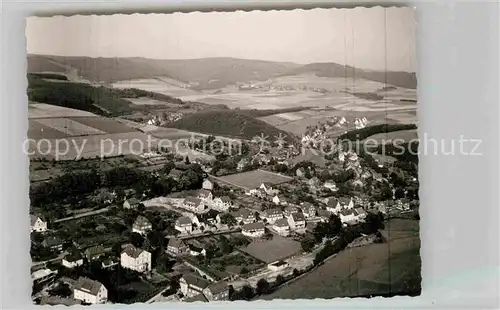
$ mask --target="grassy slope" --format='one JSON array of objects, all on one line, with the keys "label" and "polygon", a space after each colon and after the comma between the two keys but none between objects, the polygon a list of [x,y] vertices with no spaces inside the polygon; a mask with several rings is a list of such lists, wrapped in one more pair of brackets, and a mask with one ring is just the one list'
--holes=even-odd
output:
[{"label": "grassy slope", "polygon": [[280,133],[291,140],[295,139],[289,134],[261,120],[257,119],[249,113],[244,111],[228,110],[217,110],[213,111],[205,111],[189,115],[174,123],[172,127],[197,132],[209,134],[226,136],[247,139],[251,139],[262,134],[269,136],[271,140]]}]

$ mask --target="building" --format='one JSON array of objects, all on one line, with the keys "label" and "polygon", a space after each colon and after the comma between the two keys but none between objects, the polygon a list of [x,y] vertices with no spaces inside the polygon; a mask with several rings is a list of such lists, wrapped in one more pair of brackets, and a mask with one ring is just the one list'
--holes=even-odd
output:
[{"label": "building", "polygon": [[271,208],[273,209],[268,209],[266,210],[262,213],[263,217],[269,224],[273,224],[278,220],[283,218],[283,214],[281,210],[277,208]]},{"label": "building", "polygon": [[316,207],[312,204],[308,202],[304,202],[301,208],[303,215],[307,218],[311,218],[316,216],[316,211],[317,213]]},{"label": "building", "polygon": [[331,181],[326,181],[323,185],[324,188],[330,190],[334,192],[338,190],[336,186],[335,182]]},{"label": "building", "polygon": [[354,209],[345,209],[340,212],[339,211],[339,216],[342,223],[345,223],[354,221],[357,219],[357,215]]},{"label": "building", "polygon": [[175,224],[175,228],[176,230],[181,232],[182,233],[188,233],[192,232],[192,223],[191,219],[185,216],[181,216],[183,217],[178,218]]},{"label": "building", "polygon": [[231,199],[229,197],[225,196],[221,197],[217,197],[213,199],[211,206],[212,209],[222,212],[226,212],[231,208],[233,207],[233,203]]},{"label": "building", "polygon": [[83,256],[78,252],[74,252],[76,253],[69,254],[65,256],[62,260],[62,265],[67,268],[75,268],[75,267],[83,265]]},{"label": "building", "polygon": [[34,215],[30,215],[30,220],[31,232],[43,232],[47,231],[47,222],[43,221],[41,217]]},{"label": "building", "polygon": [[290,226],[287,219],[286,218],[283,218],[279,219],[274,223],[273,228],[279,235],[287,237],[290,233]]},{"label": "building", "polygon": [[128,198],[130,199],[126,199],[123,204],[123,208],[128,209],[135,209],[139,206],[140,202],[135,198]]},{"label": "building", "polygon": [[243,224],[247,224],[255,222],[256,220],[255,214],[250,211],[250,210],[243,208],[242,208],[235,212],[233,212],[231,213],[236,220],[237,223],[243,222]]},{"label": "building", "polygon": [[56,296],[51,296],[43,295],[40,300],[40,304],[41,306],[48,305],[53,306],[62,305],[66,306],[81,305],[81,301],[79,300],[74,299],[70,298],[64,298]]},{"label": "building", "polygon": [[321,209],[319,210],[318,210],[317,214],[320,219],[321,222],[328,222],[330,218],[331,214],[330,212],[326,210]]},{"label": "building", "polygon": [[136,247],[132,245],[127,245],[121,253],[120,259],[120,263],[122,267],[137,271],[138,272],[146,272],[151,271],[152,266],[151,261],[151,253],[142,249]]},{"label": "building", "polygon": [[168,175],[169,177],[175,180],[179,180],[180,176],[182,175],[183,171],[175,168],[171,170]]},{"label": "building", "polygon": [[213,195],[211,191],[206,189],[203,189],[199,190],[197,197],[203,201],[209,202],[210,201],[213,199]]},{"label": "building", "polygon": [[205,205],[202,199],[194,197],[188,197],[184,199],[183,203],[183,207],[188,210],[196,213],[200,213],[204,211],[205,209]]},{"label": "building", "polygon": [[327,211],[336,214],[338,214],[343,208],[340,203],[337,199],[332,197],[328,201],[326,208]]},{"label": "building", "polygon": [[253,223],[247,224],[242,227],[242,233],[244,236],[253,237],[260,237],[264,236],[265,232],[265,227],[263,223],[259,222],[255,223]]},{"label": "building", "polygon": [[205,179],[202,184],[202,188],[208,190],[208,191],[212,191],[214,188],[214,183],[208,179]]},{"label": "building", "polygon": [[263,182],[259,187],[259,189],[264,190],[266,194],[271,195],[273,195],[277,193],[278,191],[274,189],[273,188],[271,184],[266,182]]},{"label": "building", "polygon": [[103,269],[111,268],[119,264],[117,263],[119,262],[112,260],[114,259],[109,258],[102,261],[101,265]]},{"label": "building", "polygon": [[272,263],[268,264],[268,269],[272,271],[278,271],[286,269],[290,265],[287,262],[283,261],[279,261]]},{"label": "building", "polygon": [[186,303],[197,302],[209,302],[203,294],[198,294],[196,295],[191,297],[185,298],[182,301]]},{"label": "building", "polygon": [[204,248],[198,247],[194,245],[190,244],[189,247],[189,252],[191,256],[205,256],[206,254],[206,250]]},{"label": "building", "polygon": [[202,294],[204,289],[208,287],[210,283],[206,280],[193,274],[184,274],[179,281],[180,285],[181,292],[187,297],[193,297],[199,294]]},{"label": "building", "polygon": [[220,282],[213,283],[206,287],[203,291],[203,295],[210,301],[225,301],[229,300],[229,287],[227,282],[223,281],[218,281]]},{"label": "building", "polygon": [[342,208],[347,209],[352,209],[354,206],[353,200],[351,198],[343,197],[342,197],[338,199],[338,200]]},{"label": "building", "polygon": [[152,230],[152,225],[150,221],[146,218],[143,216],[138,216],[133,224],[132,231],[133,232],[138,233],[142,235],[146,235],[148,232]]},{"label": "building", "polygon": [[54,251],[62,251],[63,247],[63,243],[61,239],[59,237],[55,236],[50,236],[48,237],[47,237],[43,240],[42,245],[46,248],[48,248]]},{"label": "building", "polygon": [[358,219],[363,220],[366,218],[367,214],[367,213],[362,207],[358,207],[353,210],[356,212],[357,216]]},{"label": "building", "polygon": [[289,224],[291,229],[296,230],[304,230],[306,224],[304,215],[301,213],[292,213],[288,218],[288,222]]},{"label": "building", "polygon": [[180,239],[174,237],[169,239],[166,252],[174,256],[178,256],[183,255],[189,252],[189,247]]},{"label": "building", "polygon": [[105,255],[105,249],[102,245],[98,245],[96,246],[90,247],[85,250],[84,253],[85,258],[89,261],[95,260]]},{"label": "building", "polygon": [[289,206],[285,208],[284,213],[285,217],[289,217],[291,214],[296,213],[299,211],[297,207],[293,206]]},{"label": "building", "polygon": [[46,268],[44,269],[40,269],[33,272],[32,272],[31,276],[34,283],[41,284],[47,284],[53,282],[53,281],[57,274],[57,270],[53,270]]},{"label": "building", "polygon": [[107,302],[108,292],[105,286],[97,281],[92,280],[84,277],[80,277],[74,286],[73,291],[73,298],[91,304],[101,304]]},{"label": "building", "polygon": [[272,200],[274,204],[279,205],[286,205],[287,203],[286,198],[282,195],[275,195]]}]

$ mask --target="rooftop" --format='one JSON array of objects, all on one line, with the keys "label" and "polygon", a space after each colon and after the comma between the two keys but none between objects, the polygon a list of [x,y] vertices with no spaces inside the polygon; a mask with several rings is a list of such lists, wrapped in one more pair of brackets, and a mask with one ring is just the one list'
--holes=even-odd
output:
[{"label": "rooftop", "polygon": [[100,282],[83,277],[80,277],[77,282],[76,282],[74,287],[75,289],[89,293],[93,295],[97,295],[97,294],[102,285],[103,286]]},{"label": "rooftop", "polygon": [[244,225],[242,228],[244,230],[262,230],[266,228],[262,222],[255,222],[257,223],[252,223]]},{"label": "rooftop", "polygon": [[123,249],[121,253],[125,253],[129,256],[135,258],[139,257],[141,253],[146,252],[145,250],[138,248],[130,244]]}]

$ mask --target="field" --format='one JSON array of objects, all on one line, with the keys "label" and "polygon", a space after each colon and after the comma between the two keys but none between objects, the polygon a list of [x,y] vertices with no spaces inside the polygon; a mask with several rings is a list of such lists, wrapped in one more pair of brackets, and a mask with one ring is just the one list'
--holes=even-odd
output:
[{"label": "field", "polygon": [[281,288],[269,295],[264,296],[261,298],[267,300],[276,299],[291,299],[299,296],[304,299],[364,296],[374,294],[402,293],[419,292],[421,278],[420,274],[421,262],[420,258],[419,221],[394,219],[386,224],[386,229],[381,233],[390,241],[387,243],[375,244],[344,250],[305,276]]},{"label": "field", "polygon": [[271,240],[256,240],[251,243],[246,247],[239,249],[242,251],[266,263],[270,263],[288,258],[300,252],[301,250],[301,246],[299,242],[290,239],[275,235]]},{"label": "field", "polygon": [[28,106],[28,118],[31,119],[39,118],[60,117],[69,117],[90,116],[97,116],[90,112],[68,108],[52,105],[40,103],[30,103]]},{"label": "field", "polygon": [[252,171],[235,174],[219,177],[216,178],[218,181],[245,189],[254,189],[259,187],[263,183],[269,183],[275,185],[283,183],[290,182],[293,178],[286,176],[277,174],[272,172],[268,172],[263,170],[254,170]]},{"label": "field", "polygon": [[379,143],[392,141],[397,139],[406,141],[407,142],[417,139],[418,139],[418,130],[414,129],[412,130],[405,130],[397,131],[386,133],[382,133],[371,136],[364,140],[378,141],[377,142]]}]

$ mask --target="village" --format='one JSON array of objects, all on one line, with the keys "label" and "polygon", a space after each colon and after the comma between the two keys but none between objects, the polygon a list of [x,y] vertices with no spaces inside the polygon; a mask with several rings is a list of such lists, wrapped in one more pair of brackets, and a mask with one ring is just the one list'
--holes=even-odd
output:
[{"label": "village", "polygon": [[[32,274],[34,283],[33,300],[39,304],[84,304],[181,301],[185,302],[250,299],[310,271],[324,259],[326,244],[334,242],[342,229],[353,229],[361,231],[352,242],[380,242],[378,231],[364,228],[391,216],[418,212],[418,196],[397,186],[397,182],[416,183],[415,177],[409,175],[397,177],[390,173],[390,164],[370,164],[352,151],[340,151],[329,165],[321,168],[311,162],[293,163],[294,152],[292,147],[258,151],[239,161],[237,167],[226,174],[212,174],[213,163],[177,158],[170,162],[158,152],[146,153],[141,157],[144,161],[153,159],[155,169],[141,170],[145,178],[154,178],[169,182],[170,194],[160,195],[145,187],[142,193],[132,186],[121,193],[111,192],[104,203],[106,207],[68,218],[52,219],[36,214],[31,214],[32,250],[33,263]],[[70,237],[75,224],[84,228],[77,235],[89,234],[87,241],[76,241]]]}]

